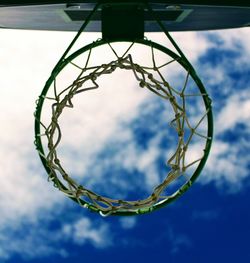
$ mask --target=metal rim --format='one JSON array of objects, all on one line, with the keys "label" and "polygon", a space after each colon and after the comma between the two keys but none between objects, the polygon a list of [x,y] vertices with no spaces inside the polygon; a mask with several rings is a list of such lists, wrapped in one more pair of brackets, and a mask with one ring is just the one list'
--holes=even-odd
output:
[{"label": "metal rim", "polygon": [[[136,43],[141,44],[155,48],[161,51],[174,59],[187,71],[189,71],[189,73],[199,89],[200,93],[205,94],[207,96],[202,96],[205,107],[208,112],[207,115],[207,138],[206,143],[203,156],[198,166],[188,182],[185,183],[179,190],[172,194],[169,198],[157,203],[153,206],[135,210],[131,211],[117,211],[111,215],[135,215],[148,213],[161,208],[174,201],[185,192],[187,191],[200,174],[205,164],[209,154],[212,142],[213,132],[213,119],[211,107],[211,100],[208,96],[204,86],[195,71],[191,64],[185,59],[179,56],[169,49],[157,43],[145,39],[133,41]],[[44,101],[47,93],[52,83],[56,77],[67,64],[78,56],[87,51],[96,47],[110,43],[109,42],[102,39],[95,42],[85,46],[72,54],[55,67],[45,85],[37,102],[35,114],[35,144],[41,160],[44,167],[48,174],[50,173],[50,169],[47,164],[46,158],[44,156],[44,151],[40,135],[40,130],[41,126],[40,119]],[[100,212],[97,208],[92,205],[81,199],[81,206],[87,206],[92,212]],[[60,187],[66,190],[68,188],[59,180]],[[111,43],[118,42],[131,42],[121,39],[116,40],[111,42]],[[75,199],[77,198],[69,197],[73,200],[78,203],[80,202]]]}]

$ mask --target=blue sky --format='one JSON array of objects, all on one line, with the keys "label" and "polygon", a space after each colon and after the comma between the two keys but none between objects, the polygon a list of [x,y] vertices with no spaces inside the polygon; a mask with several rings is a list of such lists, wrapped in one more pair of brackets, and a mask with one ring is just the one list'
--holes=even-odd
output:
[{"label": "blue sky", "polygon": [[[103,260],[126,262],[130,260],[181,262],[204,263],[214,261],[232,262],[239,261],[247,262],[250,258],[249,244],[250,226],[249,197],[250,179],[250,83],[249,79],[250,67],[249,28],[219,31],[179,33],[172,34],[177,42],[194,65],[213,100],[215,135],[213,147],[207,164],[200,177],[190,190],[174,203],[154,213],[135,217],[102,217],[80,207],[53,188],[52,184],[48,183],[45,173],[33,145],[33,115],[35,102],[52,68],[73,37],[72,33],[2,30],[0,51],[1,101],[0,162],[1,166],[0,177],[1,181],[0,204],[0,262],[97,262]],[[84,174],[90,185],[106,191],[111,184],[113,194],[117,192],[115,185],[125,195],[132,191],[144,192],[163,170],[160,157],[168,150],[159,141],[159,133],[157,129],[161,124],[164,113],[160,103],[153,99],[150,104],[147,96],[142,93],[123,93],[120,88],[120,96],[116,95],[116,99],[110,107],[112,99],[108,92],[104,97],[92,96],[85,109],[88,117],[76,113],[68,115],[71,121],[65,136],[65,145],[72,143],[76,148],[79,144],[78,154],[83,153],[85,157],[81,161],[71,149],[64,157],[66,164],[77,175]],[[93,41],[97,36],[93,34],[87,34],[79,45]],[[156,41],[162,41],[163,36],[158,34],[148,36]],[[80,132],[78,125],[86,124],[87,128]],[[75,143],[74,133],[81,134]],[[144,132],[142,126],[152,127]],[[125,175],[122,179],[116,180],[120,174]],[[97,110],[101,101],[103,110]],[[89,176],[90,172],[98,177]],[[136,178],[144,181],[143,185]]]}]

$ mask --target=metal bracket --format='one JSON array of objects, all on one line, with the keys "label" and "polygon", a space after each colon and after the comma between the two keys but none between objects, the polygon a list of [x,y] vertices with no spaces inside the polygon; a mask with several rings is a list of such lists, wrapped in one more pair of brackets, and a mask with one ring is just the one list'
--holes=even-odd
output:
[{"label": "metal bracket", "polygon": [[144,39],[144,8],[141,4],[121,3],[119,4],[111,4],[103,5],[102,10],[102,38],[106,40],[113,41],[121,39],[128,40],[132,41],[136,39]]}]

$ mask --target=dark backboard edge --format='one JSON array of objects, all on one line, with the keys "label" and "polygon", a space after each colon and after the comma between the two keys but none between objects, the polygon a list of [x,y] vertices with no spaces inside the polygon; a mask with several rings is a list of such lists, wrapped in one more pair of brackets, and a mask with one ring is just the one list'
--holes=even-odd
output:
[{"label": "dark backboard edge", "polygon": [[[248,0],[229,0],[231,1],[225,0],[181,0],[177,1],[171,0],[139,0],[135,1],[131,0],[116,0],[116,2],[141,2],[162,3],[168,4],[172,5],[175,4],[182,5],[180,4],[187,5],[195,5],[216,6],[238,7],[250,7],[250,1]],[[2,0],[0,0],[0,6],[11,6],[16,5],[14,6],[31,5],[42,5],[59,4],[80,3],[96,3],[99,1],[97,0],[88,0],[80,1],[72,0],[58,1],[60,0],[40,1],[28,0],[24,1]],[[109,2],[111,1],[103,0],[98,0],[101,2]]]},{"label": "dark backboard edge", "polygon": [[[234,1],[216,0],[216,4],[212,5],[215,1],[213,0],[179,0],[180,2],[165,0],[115,0],[113,3],[139,3],[150,2],[158,17],[164,24],[169,31],[187,31],[210,30],[224,29],[246,27],[250,26],[250,0],[244,1]],[[97,1],[104,3],[112,3],[111,0],[99,0],[63,1],[59,1],[53,0],[49,1],[8,1],[8,5],[1,5],[4,1],[0,0],[0,29],[7,29],[45,30],[60,31],[78,31],[82,23],[89,14]],[[102,12],[100,8],[92,18],[92,20],[85,30],[87,32],[101,32],[101,18]],[[144,28],[145,32],[161,32],[159,26],[146,10],[144,14]],[[132,5],[127,6],[132,8]]]}]

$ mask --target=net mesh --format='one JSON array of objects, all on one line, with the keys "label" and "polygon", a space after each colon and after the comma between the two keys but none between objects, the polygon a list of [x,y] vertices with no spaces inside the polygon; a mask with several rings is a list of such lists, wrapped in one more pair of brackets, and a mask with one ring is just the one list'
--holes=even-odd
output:
[{"label": "net mesh", "polygon": [[[135,211],[139,213],[143,211],[151,211],[155,205],[164,202],[174,195],[178,195],[186,186],[189,187],[192,183],[191,176],[187,177],[185,181],[174,194],[166,195],[165,190],[169,185],[185,175],[190,168],[200,163],[206,153],[205,149],[201,152],[199,156],[190,162],[187,156],[187,151],[193,139],[197,137],[203,141],[205,146],[207,141],[212,140],[209,136],[200,132],[199,128],[204,122],[207,123],[207,116],[211,110],[211,105],[206,105],[205,110],[196,121],[194,125],[187,113],[187,106],[186,99],[192,97],[199,97],[208,100],[208,96],[206,92],[201,91],[190,94],[187,90],[187,84],[190,77],[190,70],[186,67],[185,80],[181,88],[174,87],[166,80],[161,72],[162,69],[181,59],[177,56],[171,60],[157,65],[155,53],[155,48],[152,44],[149,48],[151,53],[152,66],[145,66],[135,63],[131,53],[134,43],[120,56],[110,42],[106,44],[114,55],[115,59],[108,63],[94,66],[89,63],[94,45],[88,50],[85,65],[81,66],[70,60],[66,62],[77,68],[80,72],[74,81],[64,88],[58,88],[56,79],[58,74],[53,75],[52,96],[42,95],[40,101],[48,100],[52,101],[51,106],[51,118],[49,123],[43,123],[40,117],[38,120],[42,131],[37,135],[37,139],[45,138],[47,142],[46,153],[42,150],[38,150],[40,155],[46,163],[49,179],[53,181],[56,187],[70,197],[79,202],[79,204],[97,211],[104,215],[114,214],[120,211]],[[62,138],[62,132],[59,124],[59,120],[65,108],[74,108],[73,98],[78,94],[91,90],[98,89],[100,76],[111,74],[118,69],[132,71],[135,78],[140,88],[148,89],[168,102],[171,106],[174,117],[170,124],[176,132],[178,140],[177,146],[175,150],[167,160],[170,171],[161,183],[155,187],[147,198],[142,200],[131,201],[115,199],[100,195],[88,189],[81,185],[72,178],[64,168],[58,156],[57,150]]]}]

